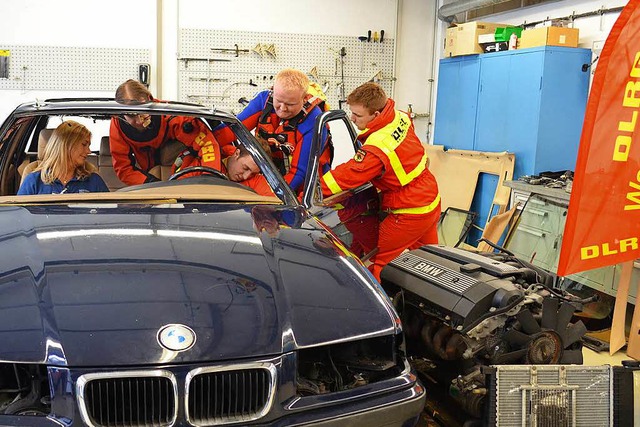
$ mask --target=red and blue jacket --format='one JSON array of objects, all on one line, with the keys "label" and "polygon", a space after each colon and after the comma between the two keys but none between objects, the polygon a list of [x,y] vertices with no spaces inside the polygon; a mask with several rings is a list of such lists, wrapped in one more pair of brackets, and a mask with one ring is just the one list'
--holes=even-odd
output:
[{"label": "red and blue jacket", "polygon": [[[315,119],[323,112],[313,101],[313,97],[309,95],[300,113],[291,119],[283,120],[278,117],[273,106],[272,91],[266,90],[257,94],[237,117],[250,130],[256,129],[256,135],[266,140],[273,138],[284,144],[292,147],[288,170],[284,172],[284,179],[295,192],[301,191],[303,186],[311,153],[311,148]],[[321,175],[330,170],[332,150],[325,131],[322,140],[321,152],[319,166]],[[217,129],[214,133],[222,148],[234,138],[231,130],[226,127]],[[279,150],[272,150],[271,156],[276,160],[283,158],[286,154]]]}]

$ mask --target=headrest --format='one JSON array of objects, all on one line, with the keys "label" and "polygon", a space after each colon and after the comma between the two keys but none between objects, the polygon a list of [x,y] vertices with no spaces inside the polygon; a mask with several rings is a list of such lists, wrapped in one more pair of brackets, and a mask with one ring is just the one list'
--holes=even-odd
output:
[{"label": "headrest", "polygon": [[44,155],[44,151],[47,144],[52,134],[55,129],[50,129],[46,128],[48,129],[42,129],[39,134],[37,152],[37,158],[38,160],[42,160]]},{"label": "headrest", "polygon": [[99,152],[99,155],[110,155],[110,151],[109,138],[108,136],[101,137]]}]

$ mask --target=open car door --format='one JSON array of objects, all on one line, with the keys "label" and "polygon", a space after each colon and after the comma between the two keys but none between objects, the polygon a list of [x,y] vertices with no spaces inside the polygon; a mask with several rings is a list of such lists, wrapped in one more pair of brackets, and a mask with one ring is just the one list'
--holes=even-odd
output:
[{"label": "open car door", "polygon": [[357,188],[345,191],[327,198],[323,197],[319,182],[319,158],[321,151],[321,145],[328,128],[333,143],[334,151],[331,167],[333,168],[353,158],[360,145],[357,139],[357,132],[344,110],[332,110],[324,113],[316,119],[312,144],[312,151],[314,155],[310,157],[302,198],[302,204],[325,224],[347,245],[351,244],[351,235],[337,213],[346,203],[350,198],[370,188],[370,182]]}]

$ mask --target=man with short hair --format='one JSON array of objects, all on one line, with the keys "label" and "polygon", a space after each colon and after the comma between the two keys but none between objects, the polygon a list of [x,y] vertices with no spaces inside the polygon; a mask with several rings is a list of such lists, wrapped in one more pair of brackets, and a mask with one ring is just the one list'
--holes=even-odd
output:
[{"label": "man with short hair", "polygon": [[[304,183],[308,162],[311,155],[311,148],[315,119],[322,113],[325,101],[321,96],[309,94],[309,80],[303,72],[293,69],[285,69],[277,74],[272,89],[260,92],[237,117],[250,130],[256,129],[256,136],[268,142],[273,160],[289,185],[295,192],[301,192]],[[320,159],[320,174],[330,170],[332,147],[325,133],[322,144]],[[225,126],[215,130],[214,134],[225,151],[234,137],[232,131]]]},{"label": "man with short hair", "polygon": [[[377,233],[377,252],[372,259],[373,264],[369,267],[376,279],[380,280],[380,274],[383,267],[406,249],[414,249],[427,244],[438,244],[437,225],[440,214],[440,196],[435,178],[427,168],[427,154],[416,134],[409,115],[394,109],[395,104],[378,84],[368,82],[355,89],[347,98],[351,111],[351,119],[359,130],[358,141],[362,144],[352,159],[323,175],[321,181],[323,195],[328,196],[371,182],[379,193],[381,210],[388,214],[378,225],[377,217],[371,216],[369,233]],[[354,235],[354,239],[365,240],[362,236]],[[364,251],[371,251],[373,247],[366,247]]]},{"label": "man with short hair", "polygon": [[[192,117],[182,117],[163,115],[135,114],[125,114],[111,119],[109,137],[110,149],[115,173],[122,182],[128,185],[135,185],[159,180],[149,172],[153,167],[159,164],[159,149],[167,140],[178,140],[196,153],[202,160],[202,165],[221,170],[221,158],[219,146],[208,127],[199,119]],[[123,104],[136,105],[157,101],[143,84],[137,81],[130,79],[119,86],[116,92],[116,101]]]},{"label": "man with short hair", "polygon": [[235,149],[234,153],[223,160],[223,164],[226,169],[225,173],[231,181],[237,182],[251,188],[259,194],[265,196],[275,196],[274,192],[262,174],[258,166],[252,156],[250,152],[243,147]]}]

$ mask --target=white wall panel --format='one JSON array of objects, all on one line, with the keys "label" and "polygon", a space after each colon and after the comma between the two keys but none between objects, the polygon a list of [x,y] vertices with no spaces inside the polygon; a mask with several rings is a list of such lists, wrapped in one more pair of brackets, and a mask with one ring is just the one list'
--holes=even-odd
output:
[{"label": "white wall panel", "polygon": [[271,0],[267,1],[257,0],[212,1],[208,0],[180,0],[180,28],[199,28],[223,30],[242,30],[263,32],[317,34],[356,36],[366,33],[367,29],[378,30],[383,29],[390,38],[395,38],[396,14],[396,0],[279,0]]}]

